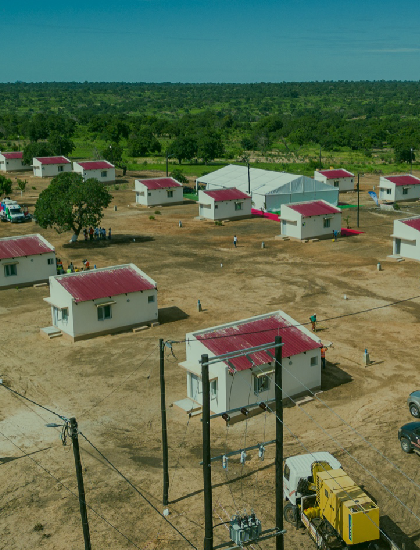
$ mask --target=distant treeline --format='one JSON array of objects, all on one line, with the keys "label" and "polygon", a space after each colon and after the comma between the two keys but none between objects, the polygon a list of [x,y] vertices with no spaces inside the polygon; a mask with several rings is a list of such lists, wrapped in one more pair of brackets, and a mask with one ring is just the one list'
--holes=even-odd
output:
[{"label": "distant treeline", "polygon": [[410,151],[420,146],[420,121],[419,82],[378,81],[374,82],[338,82],[231,84],[63,83],[26,83],[0,84],[0,139],[14,141],[22,138],[34,143],[48,139],[58,151],[62,139],[61,153],[71,153],[72,136],[82,136],[87,140],[101,140],[118,154],[117,146],[121,147],[121,153],[132,157],[160,153],[163,148],[179,159],[197,157],[206,161],[223,155],[238,154],[240,150],[264,152],[277,146],[285,149],[314,143],[331,152],[343,147],[363,151],[369,156],[373,149],[393,148],[400,160],[407,160]]}]

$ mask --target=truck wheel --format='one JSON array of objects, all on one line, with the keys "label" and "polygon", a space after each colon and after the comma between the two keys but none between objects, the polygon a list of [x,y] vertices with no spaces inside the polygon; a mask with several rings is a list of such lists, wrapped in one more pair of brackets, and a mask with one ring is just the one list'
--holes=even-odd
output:
[{"label": "truck wheel", "polygon": [[412,451],[412,449],[411,444],[409,440],[405,438],[401,438],[400,443],[402,450],[406,453],[411,453]]},{"label": "truck wheel", "polygon": [[294,505],[289,502],[285,505],[283,513],[284,517],[285,520],[290,523],[296,523],[297,515],[297,506]]},{"label": "truck wheel", "polygon": [[412,403],[409,408],[411,415],[416,418],[420,418],[420,411],[418,406]]}]

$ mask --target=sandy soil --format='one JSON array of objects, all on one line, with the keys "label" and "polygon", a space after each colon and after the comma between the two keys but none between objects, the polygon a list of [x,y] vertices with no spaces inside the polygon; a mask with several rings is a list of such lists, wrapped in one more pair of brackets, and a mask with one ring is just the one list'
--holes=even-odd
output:
[{"label": "sandy soil", "polygon": [[[30,225],[0,224],[0,236],[39,232],[55,245],[59,257],[78,266],[85,257],[98,267],[133,262],[158,282],[161,326],[137,334],[125,333],[72,344],[61,338],[46,342],[39,335],[39,328],[51,324],[50,311],[44,300],[49,288],[8,289],[0,293],[0,321],[2,340],[0,375],[9,386],[67,417],[76,416],[82,432],[161,510],[162,480],[161,472],[158,338],[183,340],[185,332],[280,309],[302,323],[315,311],[322,322],[324,338],[335,345],[327,354],[327,368],[323,373],[321,400],[284,410],[285,423],[300,443],[285,430],[285,456],[311,451],[328,450],[336,455],[350,475],[378,499],[384,528],[407,549],[419,548],[420,524],[381,484],[417,514],[420,502],[418,488],[368,445],[372,444],[415,481],[420,473],[420,457],[402,453],[397,438],[397,428],[411,419],[406,404],[408,393],[418,388],[418,328],[420,308],[419,299],[353,316],[337,317],[419,295],[419,263],[390,261],[392,224],[396,218],[420,213],[420,205],[409,203],[402,213],[377,212],[367,194],[379,177],[364,178],[362,182],[360,227],[364,235],[305,244],[275,240],[280,228],[275,221],[256,219],[231,222],[219,227],[193,219],[198,213],[194,203],[162,208],[154,221],[148,218],[155,210],[135,206],[133,190],[115,191],[113,203],[106,211],[103,226],[112,227],[114,239],[110,242],[68,244],[70,236]],[[83,548],[83,542],[72,448],[60,444],[59,430],[44,426],[58,419],[2,389],[0,393],[0,431],[11,440],[1,437],[0,465],[1,549],[15,550],[39,548],[63,550]],[[168,420],[170,452],[170,519],[198,549],[202,547],[204,534],[201,457],[201,424],[198,416],[191,419],[172,403],[186,396],[186,376],[177,363],[185,359],[185,344],[178,343],[166,355]],[[81,438],[87,503],[142,549],[185,549],[189,547],[99,455]],[[231,458],[227,474],[217,462],[213,469],[214,524],[225,521],[237,510],[254,508],[265,529],[274,526],[274,448],[268,447],[264,462],[258,461],[257,452],[250,452],[246,466]],[[274,438],[275,416],[267,412],[226,429],[223,421],[212,423],[213,455]],[[92,548],[126,549],[134,546],[89,509]],[[312,546],[307,534],[288,525],[285,547],[291,550]],[[39,193],[49,182],[30,177],[30,184],[21,201],[32,208]],[[223,524],[214,529],[215,545],[229,539]],[[332,408],[366,439],[366,443],[324,405]],[[362,366],[363,349],[368,348],[373,364],[367,368]],[[274,538],[260,543],[260,548],[275,548]],[[342,196],[348,203],[356,203],[356,193]],[[355,228],[355,209],[349,209],[350,225]],[[126,179],[130,189],[137,174],[129,174]],[[232,247],[233,233],[239,237],[238,249]],[[201,300],[204,312],[197,312],[197,299]],[[382,262],[383,271],[377,272],[377,263]]]}]

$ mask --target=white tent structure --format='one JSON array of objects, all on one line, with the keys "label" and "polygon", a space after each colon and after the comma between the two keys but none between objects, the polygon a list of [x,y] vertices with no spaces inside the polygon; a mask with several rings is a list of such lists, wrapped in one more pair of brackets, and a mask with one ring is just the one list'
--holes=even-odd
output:
[{"label": "white tent structure", "polygon": [[[249,168],[250,189],[254,208],[269,211],[279,211],[282,204],[316,200],[320,199],[336,206],[338,206],[339,190],[328,184],[318,181],[306,176],[260,169]],[[214,190],[226,188],[236,188],[246,193],[248,192],[248,170],[246,166],[229,165],[214,172],[198,178],[195,185],[205,184],[207,190]]]}]

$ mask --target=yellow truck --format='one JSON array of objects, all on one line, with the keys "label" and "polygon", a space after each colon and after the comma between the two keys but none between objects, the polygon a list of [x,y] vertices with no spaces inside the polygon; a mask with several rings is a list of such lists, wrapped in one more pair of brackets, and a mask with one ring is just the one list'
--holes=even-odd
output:
[{"label": "yellow truck", "polygon": [[320,452],[287,458],[284,465],[283,484],[284,496],[287,502],[284,508],[284,516],[287,522],[295,523],[297,527],[301,524],[305,526],[317,547],[323,550],[335,549],[366,548],[374,550],[385,548],[399,549],[385,534],[380,527],[380,515],[378,506],[345,472],[338,461],[329,453]]}]

